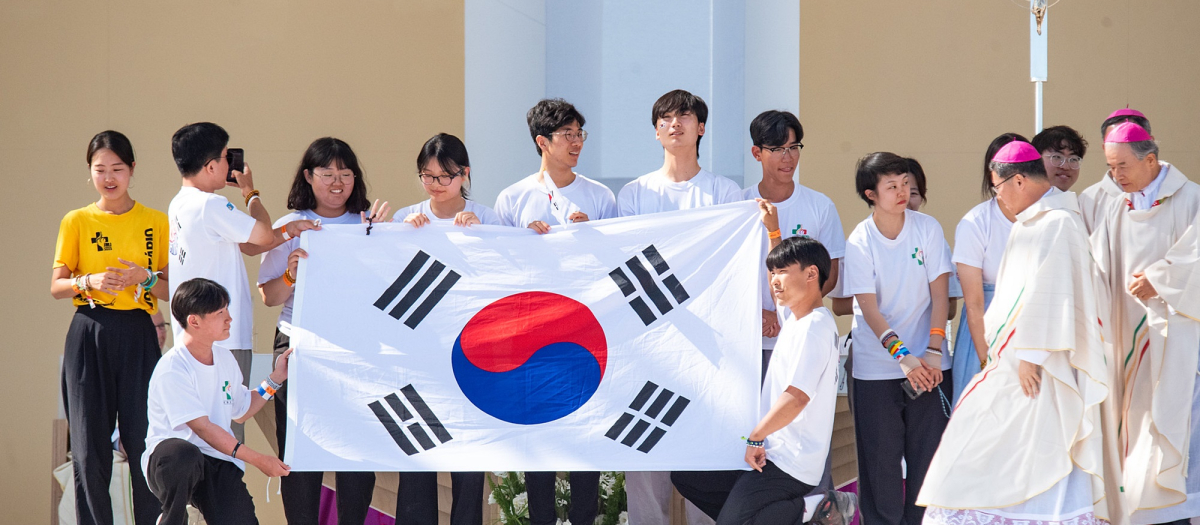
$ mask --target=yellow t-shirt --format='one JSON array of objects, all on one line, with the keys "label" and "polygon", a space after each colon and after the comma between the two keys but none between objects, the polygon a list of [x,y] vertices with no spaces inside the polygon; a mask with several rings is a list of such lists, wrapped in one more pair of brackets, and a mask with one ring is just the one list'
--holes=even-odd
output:
[{"label": "yellow t-shirt", "polygon": [[[108,267],[127,268],[117,260],[124,259],[154,271],[164,270],[168,263],[169,222],[166,214],[135,202],[132,210],[120,215],[112,215],[101,210],[94,204],[67,213],[60,225],[53,268],[65,267],[71,270],[72,276],[105,273]],[[131,285],[115,296],[95,289],[90,293],[97,305],[118,310],[142,309],[153,315],[157,310],[158,299],[151,293],[144,293],[140,300],[135,300],[136,285]],[[74,305],[80,306],[89,304],[81,294],[73,298]]]}]

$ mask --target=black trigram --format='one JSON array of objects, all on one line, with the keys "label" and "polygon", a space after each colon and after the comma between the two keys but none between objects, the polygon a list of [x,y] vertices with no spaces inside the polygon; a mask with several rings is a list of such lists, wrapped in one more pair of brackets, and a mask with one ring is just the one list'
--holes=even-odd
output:
[{"label": "black trigram", "polygon": [[[383,398],[391,412],[378,400],[372,402],[368,405],[402,451],[411,456],[421,451],[433,449],[436,445],[430,434],[443,444],[449,441],[452,437],[411,384],[401,388],[401,392],[408,403],[408,407],[396,393],[389,394]],[[402,428],[400,424],[415,419],[412,411],[419,415],[425,426],[421,426],[421,421],[415,421]],[[413,443],[414,439],[422,450],[418,450]],[[399,417],[399,424],[393,416]],[[411,434],[412,440],[408,439]]]},{"label": "black trigram", "polygon": [[[670,294],[674,299],[676,305],[681,305],[690,297],[674,274],[663,275],[672,270],[654,246],[650,245],[641,252],[645,259],[654,270],[658,280],[647,269],[641,258],[636,255],[628,260],[625,265],[633,275],[641,289],[654,305],[660,314],[664,315],[674,308],[666,294]],[[628,302],[647,327],[658,318],[641,295],[634,295],[639,291],[620,266],[608,273],[626,297],[635,296]]]},{"label": "black trigram", "polygon": [[[420,250],[396,279],[373,304],[383,312],[407,286],[407,291],[400,300],[387,314],[399,321],[426,292],[447,266],[434,259],[411,287],[409,285],[429,260],[431,256]],[[447,270],[445,275],[432,289],[425,298],[404,321],[405,326],[415,329],[460,278],[459,274],[452,270]]]},{"label": "black trigram", "polygon": [[[667,431],[666,427],[672,426],[691,401],[648,380],[629,406],[632,411],[623,413],[607,432],[605,436],[626,446],[633,447],[644,453],[648,453],[661,439]],[[627,433],[626,429],[636,420]]]}]

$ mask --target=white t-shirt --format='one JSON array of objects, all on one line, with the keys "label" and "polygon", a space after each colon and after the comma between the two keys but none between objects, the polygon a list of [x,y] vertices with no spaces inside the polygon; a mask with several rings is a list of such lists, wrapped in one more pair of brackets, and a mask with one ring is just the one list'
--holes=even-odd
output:
[{"label": "white t-shirt", "polygon": [[996,199],[992,198],[973,207],[957,224],[952,262],[982,269],[984,283],[994,285],[1008,237],[1014,225],[1004,215],[999,206]]},{"label": "white t-shirt", "polygon": [[661,169],[639,177],[626,184],[621,190],[617,198],[619,213],[622,217],[697,208],[734,202],[743,200],[741,190],[735,182],[702,169],[691,179],[681,182],[670,182]]},{"label": "white t-shirt", "polygon": [[185,440],[197,446],[204,455],[232,462],[244,471],[244,462],[219,452],[192,431],[186,423],[206,415],[209,421],[232,435],[231,422],[243,416],[251,406],[252,392],[242,384],[242,374],[234,356],[226,349],[213,345],[213,365],[205,365],[196,360],[185,346],[179,345],[166,352],[157,363],[149,383],[147,408],[148,426],[145,450],[140,460],[144,473],[150,457],[158,444],[166,439],[177,438]]},{"label": "white t-shirt", "polygon": [[[923,357],[928,344],[932,304],[929,284],[941,275],[951,273],[952,269],[943,231],[936,218],[906,209],[904,226],[895,240],[888,239],[879,232],[871,216],[859,223],[848,238],[845,260],[845,292],[851,295],[875,293],[879,309],[891,328],[895,330],[911,354],[919,358]],[[899,364],[878,341],[877,337],[867,324],[856,299],[854,306],[855,315],[852,328],[854,372],[854,379],[875,380],[898,379],[906,377]],[[943,358],[942,370],[950,368],[951,360]]]},{"label": "white t-shirt", "polygon": [[800,319],[790,315],[783,323],[776,348],[766,375],[760,397],[760,419],[765,416],[782,393],[790,386],[799,389],[809,397],[809,403],[792,422],[770,435],[765,441],[765,451],[768,459],[790,476],[805,484],[816,485],[820,482],[830,447],[836,409],[839,357],[837,328],[831,312],[822,306]]},{"label": "white t-shirt", "polygon": [[[223,196],[184,186],[169,204],[170,237],[169,280],[170,293],[173,298],[179,284],[194,278],[201,277],[212,280],[223,286],[230,296],[229,312],[232,318],[230,337],[226,340],[214,343],[228,349],[253,349],[253,319],[248,278],[239,245],[248,241],[257,220],[238,209]],[[183,330],[181,323],[172,323],[175,338],[179,339]]]},{"label": "white t-shirt", "polygon": [[[453,221],[453,217],[442,219],[436,216],[432,211],[430,207],[430,202],[428,199],[421,202],[401,209],[396,212],[393,219],[394,222],[403,222],[408,215],[415,213],[421,213],[427,216],[430,221]],[[468,199],[466,203],[463,211],[474,213],[479,219],[481,224],[490,225],[504,225],[500,218],[491,208]]]},{"label": "white t-shirt", "polygon": [[[496,200],[495,211],[505,225],[524,228],[534,221],[543,221],[550,225],[561,224],[568,224],[564,219],[575,211],[580,211],[588,216],[589,220],[599,220],[617,217],[616,201],[613,192],[603,184],[577,174],[574,181],[561,188],[557,188],[559,197],[552,199],[549,186],[537,180],[539,174],[535,173],[513,184],[501,192]],[[552,207],[552,200],[559,200],[553,204],[558,205],[561,211],[557,213]]]},{"label": "white t-shirt", "polygon": [[[790,197],[776,204],[781,234],[783,239],[795,236],[808,236],[822,243],[835,263],[845,255],[845,240],[839,215],[832,201],[825,195],[797,183]],[[765,266],[762,279],[763,287],[763,309],[775,311],[776,307],[771,297]],[[757,184],[744,189],[743,195],[745,200],[752,200],[761,197]],[[777,338],[762,337],[762,345],[764,349],[775,348]],[[787,316],[786,312],[781,314],[781,319]]]},{"label": "white t-shirt", "polygon": [[[283,275],[287,267],[289,254],[301,245],[299,237],[294,237],[262,255],[257,285],[262,285]],[[312,210],[299,210],[290,213],[282,217],[274,223],[273,228],[278,228],[290,222],[300,220],[321,220],[323,225],[338,224],[359,224],[362,220],[358,214],[347,212],[340,216],[331,218],[322,217]],[[294,299],[294,288],[283,306],[276,326],[291,322]]]}]

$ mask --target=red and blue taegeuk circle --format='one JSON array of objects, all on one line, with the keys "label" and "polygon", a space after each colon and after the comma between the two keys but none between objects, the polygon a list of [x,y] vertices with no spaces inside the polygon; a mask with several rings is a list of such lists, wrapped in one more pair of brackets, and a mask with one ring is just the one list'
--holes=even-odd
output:
[{"label": "red and blue taegeuk circle", "polygon": [[455,343],[452,354],[452,368],[460,389],[472,404],[489,415],[510,423],[528,425],[550,422],[570,414],[586,403],[597,390],[604,374],[607,360],[607,344],[603,329],[590,309],[578,301],[550,292],[525,292],[504,297],[483,308],[465,325]]}]

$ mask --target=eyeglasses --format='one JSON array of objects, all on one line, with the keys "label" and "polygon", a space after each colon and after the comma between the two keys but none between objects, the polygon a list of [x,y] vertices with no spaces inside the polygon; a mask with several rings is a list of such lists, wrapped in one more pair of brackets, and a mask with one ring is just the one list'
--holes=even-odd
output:
[{"label": "eyeglasses", "polygon": [[798,156],[804,145],[800,143],[793,144],[795,145],[784,147],[761,147],[761,149],[769,152],[772,154],[790,154],[794,157]]},{"label": "eyeglasses", "polygon": [[332,184],[335,180],[352,183],[355,177],[354,173],[347,173],[341,174],[334,172],[328,172],[318,173],[314,172],[313,175],[321,180],[324,184],[328,185]]},{"label": "eyeglasses", "polygon": [[165,322],[161,323],[154,323],[154,325],[156,329],[161,328],[165,329],[169,327],[170,325],[169,323]]},{"label": "eyeglasses", "polygon": [[588,132],[584,130],[580,130],[577,132],[570,131],[554,132],[550,133],[550,135],[560,135],[569,142],[575,142],[577,139],[580,143],[586,141],[588,134]]},{"label": "eyeglasses", "polygon": [[436,181],[438,185],[445,186],[450,185],[454,178],[463,175],[464,170],[461,170],[455,173],[447,175],[434,175],[419,173],[418,176],[424,185],[431,185]]},{"label": "eyeglasses", "polygon": [[994,191],[998,190],[1000,186],[1001,186],[1010,180],[1014,178],[1020,174],[1013,174],[1001,181],[1000,183],[994,184],[992,186],[993,191]]},{"label": "eyeglasses", "polygon": [[1075,156],[1068,157],[1058,154],[1052,154],[1048,155],[1043,155],[1043,158],[1048,160],[1053,166],[1060,167],[1066,166],[1069,169],[1079,169],[1081,161],[1081,157]]}]

